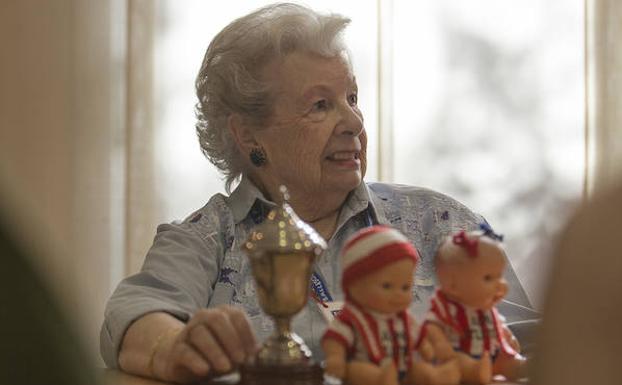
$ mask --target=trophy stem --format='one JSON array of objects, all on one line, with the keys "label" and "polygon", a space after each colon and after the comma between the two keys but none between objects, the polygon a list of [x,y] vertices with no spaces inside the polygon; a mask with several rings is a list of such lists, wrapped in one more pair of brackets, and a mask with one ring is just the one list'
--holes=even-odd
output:
[{"label": "trophy stem", "polygon": [[285,337],[289,336],[291,332],[290,329],[290,318],[286,317],[279,317],[275,319],[276,329],[277,332],[279,336]]}]

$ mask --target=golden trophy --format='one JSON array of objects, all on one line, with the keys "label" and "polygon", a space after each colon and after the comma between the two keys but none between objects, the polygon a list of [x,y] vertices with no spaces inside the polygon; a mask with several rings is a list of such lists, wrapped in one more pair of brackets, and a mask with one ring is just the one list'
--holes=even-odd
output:
[{"label": "golden trophy", "polygon": [[315,259],[326,249],[326,242],[314,229],[299,218],[287,202],[289,198],[285,186],[280,186],[283,197],[283,204],[272,210],[264,221],[253,230],[243,247],[249,258],[257,289],[258,301],[263,310],[275,320],[275,332],[266,340],[254,359],[243,367],[241,372],[243,384],[297,385],[322,383],[322,371],[318,364],[313,361],[310,350],[301,338],[290,330],[290,322],[293,316],[303,309],[309,299],[310,280]]}]

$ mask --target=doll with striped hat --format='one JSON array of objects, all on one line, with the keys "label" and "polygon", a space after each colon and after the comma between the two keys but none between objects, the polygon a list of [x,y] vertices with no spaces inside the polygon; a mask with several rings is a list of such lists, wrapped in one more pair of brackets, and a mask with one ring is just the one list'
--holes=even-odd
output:
[{"label": "doll with striped hat", "polygon": [[501,244],[503,237],[493,232],[487,224],[482,224],[480,231],[465,232],[461,231],[445,239],[437,251],[435,263],[439,287],[436,293],[430,300],[430,309],[422,327],[422,332],[435,347],[436,358],[440,361],[457,358],[460,367],[462,383],[485,384],[491,382],[493,375],[500,374],[512,381],[524,375],[526,359],[519,353],[518,343],[504,322],[503,318],[494,307],[507,294],[508,286],[503,277],[506,261],[505,253]]},{"label": "doll with striped hat", "polygon": [[417,251],[405,236],[390,227],[377,225],[366,228],[353,235],[347,242],[341,253],[342,265],[342,285],[346,301],[345,306],[328,327],[322,339],[322,347],[326,356],[326,372],[349,384],[364,385],[380,384],[385,385],[409,384],[432,385],[450,385],[459,383],[459,373],[457,362],[450,361],[438,366],[423,361],[420,356],[433,357],[432,347],[427,341],[418,339],[418,326],[407,310],[411,302],[415,268],[419,257]]}]

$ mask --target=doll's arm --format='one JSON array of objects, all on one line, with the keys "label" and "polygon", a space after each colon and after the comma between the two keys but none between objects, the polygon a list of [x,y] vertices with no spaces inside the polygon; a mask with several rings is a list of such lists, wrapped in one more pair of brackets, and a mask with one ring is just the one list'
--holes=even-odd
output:
[{"label": "doll's arm", "polygon": [[[426,329],[426,336],[424,341],[428,340],[433,350],[433,356],[438,359],[442,362],[446,361],[454,357],[455,353],[450,343],[441,327],[433,322],[427,322],[424,326]],[[426,358],[423,352],[421,352],[423,357]]]},{"label": "doll's arm", "polygon": [[510,346],[515,351],[519,353],[521,352],[521,347],[519,342],[512,332],[511,331],[506,325],[502,325],[502,332],[506,342],[507,342]]},{"label": "doll's arm", "polygon": [[430,341],[428,337],[424,337],[421,341],[417,350],[425,361],[431,362],[432,361],[436,358],[434,352],[434,348]]},{"label": "doll's arm", "polygon": [[330,375],[341,379],[345,378],[346,372],[346,350],[343,344],[331,338],[324,338],[322,341],[322,348],[325,354],[326,368],[325,372]]}]

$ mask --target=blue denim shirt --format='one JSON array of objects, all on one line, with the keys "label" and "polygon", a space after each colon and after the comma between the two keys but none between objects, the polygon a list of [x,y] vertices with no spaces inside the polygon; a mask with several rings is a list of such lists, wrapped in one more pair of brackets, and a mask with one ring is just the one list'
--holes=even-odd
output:
[{"label": "blue denim shirt", "polygon": [[[200,308],[228,304],[238,305],[244,308],[260,340],[273,331],[272,320],[263,313],[258,304],[249,262],[240,247],[254,226],[260,223],[274,205],[247,179],[243,179],[229,197],[219,194],[214,195],[205,206],[180,223],[159,225],[153,245],[147,254],[141,271],[123,280],[108,301],[101,333],[101,353],[108,367],[118,367],[118,353],[123,336],[131,322],[150,312],[161,311],[167,312],[184,321]],[[390,225],[404,233],[413,243],[419,252],[421,259],[416,271],[412,312],[420,320],[428,306],[428,299],[433,292],[435,283],[433,259],[437,247],[443,237],[455,231],[475,229],[484,219],[452,198],[428,189],[402,185],[378,183],[362,184],[350,193],[340,212],[336,231],[328,242],[328,248],[317,260],[315,272],[323,280],[330,295],[335,300],[343,299],[340,283],[341,270],[338,255],[344,241],[356,231],[373,223]],[[308,344],[317,360],[323,358],[319,342],[327,324],[315,301],[309,301],[307,305],[293,320],[293,328]],[[520,288],[510,267],[510,286]]]}]

